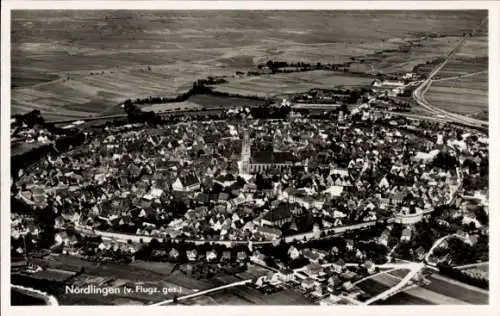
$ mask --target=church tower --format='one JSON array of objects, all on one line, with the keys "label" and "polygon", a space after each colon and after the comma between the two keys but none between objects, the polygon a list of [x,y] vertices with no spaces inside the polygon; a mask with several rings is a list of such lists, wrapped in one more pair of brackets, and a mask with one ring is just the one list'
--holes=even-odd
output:
[{"label": "church tower", "polygon": [[245,129],[242,143],[241,160],[241,164],[242,172],[244,173],[248,173],[249,171],[249,167],[251,155],[251,143],[248,130],[246,129]]}]

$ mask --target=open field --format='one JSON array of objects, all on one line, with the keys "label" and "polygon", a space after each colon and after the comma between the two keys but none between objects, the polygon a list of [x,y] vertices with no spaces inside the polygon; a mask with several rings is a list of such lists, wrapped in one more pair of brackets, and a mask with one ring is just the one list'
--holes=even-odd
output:
[{"label": "open field", "polygon": [[[246,271],[236,275],[220,274],[210,279],[198,279],[189,276],[174,268],[175,264],[160,262],[151,262],[137,261],[128,265],[109,263],[101,264],[90,262],[69,256],[57,256],[50,260],[35,259],[35,262],[47,264],[52,267],[59,267],[64,264],[84,267],[84,272],[72,281],[82,287],[92,284],[96,285],[101,284],[118,287],[127,283],[132,284],[144,284],[144,287],[171,288],[180,288],[181,292],[177,295],[191,294],[193,290],[203,290],[254,277],[266,275],[269,271],[258,266],[250,265]],[[219,304],[227,302],[233,302],[233,304],[277,304],[309,304],[299,293],[291,290],[284,291],[270,295],[266,295],[250,287],[238,287],[187,301],[182,304]],[[99,294],[94,295],[63,293],[57,296],[61,304],[66,305],[81,304],[104,305],[113,304],[114,301],[127,299],[129,304],[146,304],[172,298],[174,294],[170,293],[155,293],[151,295],[144,293],[136,293],[132,295],[115,294],[105,297]]]},{"label": "open field", "polygon": [[11,83],[12,88],[27,86],[32,86],[51,81],[55,80],[59,78],[57,75],[44,73],[35,69],[28,69],[20,67],[12,74]]},{"label": "open field", "polygon": [[[390,73],[399,72],[409,72],[413,71],[415,66],[422,65],[424,69],[428,68],[428,72],[432,69],[434,65],[425,65],[426,63],[437,59],[446,55],[459,41],[461,37],[457,36],[445,36],[433,38],[421,38],[410,45],[406,44],[397,49],[390,49],[366,56],[360,60],[352,64],[349,69],[352,71],[365,72],[369,73],[372,72]],[[488,56],[488,40],[487,36],[473,37],[467,44],[463,46],[457,57],[463,59],[473,59]]]},{"label": "open field", "polygon": [[266,102],[259,100],[255,100],[247,98],[241,97],[230,97],[222,96],[207,94],[200,94],[198,95],[194,95],[189,97],[188,101],[198,104],[204,107],[210,108],[215,107],[241,106],[257,106],[262,105]]},{"label": "open field", "polygon": [[184,102],[163,103],[159,104],[147,105],[141,107],[142,110],[145,111],[161,112],[165,111],[178,110],[182,109],[189,110],[194,109],[192,110],[200,109],[203,107],[202,106],[194,102],[188,101],[182,101]]},{"label": "open field", "polygon": [[236,305],[313,305],[310,301],[306,300],[301,294],[293,290],[283,290],[276,293],[268,294],[264,294],[257,290],[249,287],[237,287],[216,293],[210,296],[217,304]]},{"label": "open field", "polygon": [[[484,72],[488,71],[488,57],[483,56],[479,56],[475,58],[452,59],[434,76],[433,80],[437,81],[444,80],[451,80],[457,77],[474,74],[480,72]],[[419,65],[417,72],[423,75],[427,75],[439,64],[444,60],[440,59],[428,64],[423,65]]]},{"label": "open field", "polygon": [[476,75],[461,78],[457,79],[437,81],[433,82],[425,97],[430,103],[451,112],[477,117],[481,116],[488,119],[488,73],[481,73]]},{"label": "open field", "polygon": [[305,92],[313,88],[323,88],[325,89],[339,87],[348,87],[369,86],[373,78],[333,72],[329,71],[318,70],[314,71],[293,73],[288,73],[269,75],[264,75],[236,80],[223,84],[215,86],[216,91],[232,93],[244,95],[266,96],[273,96],[277,95],[301,92]]},{"label": "open field", "polygon": [[[111,113],[116,110],[116,105],[126,99],[152,95],[171,96],[189,89],[193,80],[201,77],[223,75],[231,76],[234,72],[252,70],[257,63],[274,60],[333,63],[349,62],[352,57],[361,57],[392,49],[399,62],[389,55],[379,55],[374,67],[391,72],[391,67],[410,68],[415,63],[421,63],[441,55],[448,43],[442,43],[440,38],[422,42],[424,46],[412,48],[408,53],[398,51],[399,47],[426,34],[439,32],[443,36],[458,37],[480,21],[487,13],[483,11],[347,11],[305,11],[300,13],[285,11],[257,11],[245,12],[229,11],[222,14],[217,11],[78,11],[15,11],[12,15],[11,47],[12,63],[12,113],[23,113],[37,108],[48,118],[80,118],[99,113]],[[319,80],[319,84],[338,85],[337,81],[333,82]],[[291,84],[286,77],[283,84]],[[419,49],[428,50],[424,55]]]},{"label": "open field", "polygon": [[[486,291],[440,276],[435,274],[428,278],[432,282],[428,285],[422,285],[413,287],[403,292],[401,292],[387,299],[376,302],[375,305],[400,305],[404,304],[423,305],[453,305],[476,304],[487,304],[488,300],[488,295]],[[385,274],[379,275],[372,279],[363,282],[359,284],[362,289],[374,296],[384,291],[398,283],[404,276],[407,271],[398,270]]]},{"label": "open field", "polygon": [[488,304],[489,299],[487,291],[474,287],[473,287],[437,274],[438,275],[432,275],[429,279],[431,280],[431,284],[425,287],[425,288],[437,293],[449,296],[463,301],[470,304]]},{"label": "open field", "polygon": [[452,78],[466,75],[471,74],[488,71],[488,57],[480,57],[476,58],[468,58],[464,59],[460,58],[459,59],[455,58],[449,61],[445,66],[434,78],[435,80],[450,78],[449,80],[452,80]]}]

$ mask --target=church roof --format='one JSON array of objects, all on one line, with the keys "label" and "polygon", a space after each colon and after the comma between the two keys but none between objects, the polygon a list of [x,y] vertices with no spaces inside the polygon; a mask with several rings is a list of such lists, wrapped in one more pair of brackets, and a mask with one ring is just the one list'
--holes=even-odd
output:
[{"label": "church roof", "polygon": [[288,152],[276,152],[267,150],[269,151],[260,151],[252,152],[252,163],[265,164],[274,164],[289,163],[293,163],[298,160],[292,153]]}]

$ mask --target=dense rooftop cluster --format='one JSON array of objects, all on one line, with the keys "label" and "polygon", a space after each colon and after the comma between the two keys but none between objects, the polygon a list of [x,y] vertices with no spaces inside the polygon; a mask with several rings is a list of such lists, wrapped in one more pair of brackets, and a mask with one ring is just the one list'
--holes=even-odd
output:
[{"label": "dense rooftop cluster", "polygon": [[[444,159],[457,162],[466,154],[482,152],[472,138],[460,136],[453,129],[433,136],[431,130],[426,130],[427,139],[411,133],[413,125],[408,124],[403,128],[358,124],[348,119],[344,124],[332,124],[327,120],[313,120],[300,118],[285,120],[252,120],[181,122],[162,128],[109,128],[103,133],[89,138],[85,145],[57,156],[49,155],[39,163],[29,168],[16,183],[18,199],[37,207],[54,209],[59,223],[74,223],[103,230],[148,236],[210,240],[270,240],[315,229],[319,231],[338,226],[384,218],[396,212],[412,214],[446,203],[457,180],[457,173],[452,164],[439,162]],[[259,173],[250,174],[239,172],[244,131],[250,133],[252,160],[272,166]],[[283,158],[291,163],[284,169],[271,168],[276,161]],[[368,116],[374,121],[373,113]]]}]

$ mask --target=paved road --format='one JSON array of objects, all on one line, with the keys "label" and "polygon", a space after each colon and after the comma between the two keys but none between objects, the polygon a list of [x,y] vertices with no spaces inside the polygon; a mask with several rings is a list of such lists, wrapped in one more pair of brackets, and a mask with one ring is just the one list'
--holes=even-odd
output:
[{"label": "paved road", "polygon": [[[385,299],[397,293],[405,287],[409,281],[419,273],[424,266],[424,264],[420,263],[411,263],[407,264],[402,264],[406,266],[405,268],[410,269],[410,272],[397,284],[393,287],[371,298],[363,303],[363,305],[369,305],[374,303],[380,300]],[[385,265],[380,265],[383,266]]]},{"label": "paved road", "polygon": [[[377,295],[364,302],[361,302],[362,305],[369,305],[381,300],[385,299],[400,292],[406,287],[408,282],[415,276],[425,267],[425,263],[415,262],[405,262],[403,263],[388,263],[380,265],[374,265],[381,269],[391,269],[388,271],[384,271],[364,278],[354,283],[357,284],[375,277],[379,275],[388,273],[392,271],[404,269],[410,270],[396,285]],[[358,266],[358,264],[348,263],[344,265],[348,267],[353,267]],[[322,267],[326,267],[330,264],[327,264]]]},{"label": "paved road", "polygon": [[[177,298],[177,301],[187,300],[188,299],[193,298],[204,295],[233,287],[245,285],[250,283],[253,281],[250,279],[242,281],[241,281],[228,284],[210,289],[205,290],[190,294],[180,297]],[[158,306],[171,304],[175,301],[173,299],[169,299],[151,305],[154,306]]]}]

